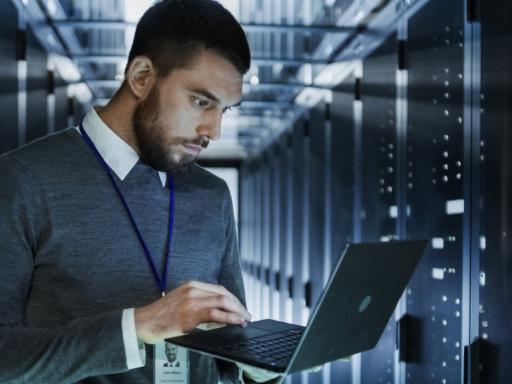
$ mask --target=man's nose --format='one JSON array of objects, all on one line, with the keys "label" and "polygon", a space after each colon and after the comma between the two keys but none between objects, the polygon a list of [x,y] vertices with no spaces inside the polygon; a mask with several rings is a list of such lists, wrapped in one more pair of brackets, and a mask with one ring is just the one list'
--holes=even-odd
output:
[{"label": "man's nose", "polygon": [[206,113],[197,130],[198,135],[203,136],[208,136],[211,140],[215,140],[219,138],[221,129],[222,113],[217,111],[211,110]]}]

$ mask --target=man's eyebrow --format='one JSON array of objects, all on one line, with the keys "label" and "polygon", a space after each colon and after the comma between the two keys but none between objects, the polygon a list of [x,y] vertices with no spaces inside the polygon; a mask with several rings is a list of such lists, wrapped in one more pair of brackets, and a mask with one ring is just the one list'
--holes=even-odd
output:
[{"label": "man's eyebrow", "polygon": [[213,94],[207,90],[203,89],[191,89],[192,92],[199,94],[209,99],[218,104],[220,103],[220,99]]},{"label": "man's eyebrow", "polygon": [[[195,88],[190,90],[194,93],[195,93],[199,94],[209,99],[218,104],[220,104],[220,99],[206,89],[196,88]],[[242,104],[242,100],[239,100],[238,102],[230,106],[231,107],[238,107]]]}]

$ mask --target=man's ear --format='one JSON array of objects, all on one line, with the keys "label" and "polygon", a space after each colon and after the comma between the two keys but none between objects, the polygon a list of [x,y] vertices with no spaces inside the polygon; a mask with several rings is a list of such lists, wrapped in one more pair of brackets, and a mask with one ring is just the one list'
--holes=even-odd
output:
[{"label": "man's ear", "polygon": [[128,66],[126,76],[126,81],[133,94],[139,99],[145,98],[149,93],[156,79],[156,70],[151,60],[145,56],[137,56],[132,60]]}]

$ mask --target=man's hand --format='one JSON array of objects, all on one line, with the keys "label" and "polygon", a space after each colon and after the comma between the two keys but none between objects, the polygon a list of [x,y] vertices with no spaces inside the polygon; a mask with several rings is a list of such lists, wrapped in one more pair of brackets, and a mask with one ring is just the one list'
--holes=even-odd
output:
[{"label": "man's hand", "polygon": [[245,326],[252,317],[237,298],[222,286],[192,281],[184,284],[172,291],[162,298],[143,307],[135,308],[135,324],[138,339],[147,344],[153,344],[175,335],[192,331],[200,323],[214,322],[225,324]]}]

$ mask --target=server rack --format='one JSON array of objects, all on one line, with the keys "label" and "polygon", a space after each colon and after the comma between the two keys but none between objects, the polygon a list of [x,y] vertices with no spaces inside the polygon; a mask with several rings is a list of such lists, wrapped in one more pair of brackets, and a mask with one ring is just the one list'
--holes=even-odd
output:
[{"label": "server rack", "polygon": [[512,381],[512,368],[509,357],[512,353],[512,329],[511,325],[512,291],[512,247],[510,214],[512,210],[512,196],[509,190],[512,184],[511,163],[512,142],[510,131],[512,119],[510,104],[512,93],[512,24],[510,20],[512,4],[506,1],[482,2],[472,15],[472,21],[476,25],[475,38],[481,42],[481,47],[476,47],[475,61],[482,66],[476,68],[477,81],[482,81],[474,94],[473,119],[476,127],[473,131],[471,146],[471,156],[473,175],[472,185],[473,201],[473,247],[472,306],[475,320],[466,352],[470,366],[473,359],[473,371],[468,373],[468,378],[475,377],[484,383],[506,383]]},{"label": "server rack", "polygon": [[[302,248],[307,241],[310,256],[329,252],[334,263],[343,242],[382,240],[387,241],[402,238],[430,238],[430,246],[404,295],[396,316],[392,317],[377,347],[354,358],[352,365],[338,361],[330,365],[328,375],[308,375],[308,382],[473,383],[479,382],[506,383],[512,376],[505,358],[512,342],[509,330],[511,291],[507,282],[511,277],[509,235],[510,200],[507,193],[510,182],[509,163],[511,143],[508,132],[511,79],[509,4],[430,0],[417,2],[400,14],[373,51],[362,59],[362,74],[353,72],[333,91],[327,107],[320,105],[310,111],[306,139],[295,126],[290,132],[293,137],[291,165],[294,184],[291,213],[294,235],[292,239],[294,320],[301,320],[302,303],[313,304],[323,281],[323,256],[307,259]],[[297,194],[308,197],[308,207],[297,201]],[[319,111],[329,110],[322,123]],[[323,239],[314,228],[329,234]],[[280,206],[281,217],[287,214],[286,207]],[[299,284],[300,276],[309,278]],[[303,374],[296,382],[305,382]],[[306,211],[310,220],[303,220]]]},{"label": "server rack", "polygon": [[[355,365],[345,361],[331,363],[320,374],[296,375],[294,382],[325,382],[464,383],[468,382],[509,383],[512,371],[507,359],[512,351],[511,316],[510,194],[511,174],[510,102],[512,78],[510,3],[503,0],[485,2],[465,1],[417,0],[396,8],[395,18],[372,52],[362,58],[362,73],[351,72],[332,93],[332,97],[318,104],[264,153],[243,165],[241,179],[242,204],[241,245],[249,303],[256,317],[266,315],[303,324],[324,283],[326,274],[346,242],[428,237],[432,243],[409,287],[400,308],[401,322],[392,317],[376,349],[353,359]],[[67,96],[67,86],[56,69],[48,70],[48,55],[12,1],[2,3],[0,55],[2,83],[0,153],[57,129],[65,128],[72,113],[77,121],[85,114],[82,105]],[[309,54],[315,39],[280,36],[274,46],[287,46],[291,57],[299,51]],[[48,95],[55,97],[53,120]],[[405,74],[403,83],[397,80],[396,71]],[[273,45],[262,39],[256,47]],[[401,343],[395,345],[395,334],[399,335]]]},{"label": "server rack", "polygon": [[[397,229],[398,210],[397,205],[397,186],[398,178],[397,149],[398,145],[397,132],[396,101],[397,90],[396,75],[398,68],[398,46],[396,34],[391,34],[379,48],[363,61],[363,76],[361,82],[362,120],[362,147],[365,153],[371,153],[373,156],[362,156],[361,214],[361,242],[390,241],[398,238]],[[391,317],[379,342],[374,350],[362,354],[361,382],[377,380],[384,382],[393,382],[394,377],[396,326],[395,318]]]},{"label": "server rack", "polygon": [[22,59],[23,52],[18,51],[19,47],[18,42],[20,35],[18,28],[18,13],[16,7],[9,2],[0,14],[0,77],[2,80],[2,86],[0,90],[0,104],[2,107],[0,110],[0,121],[2,121],[2,128],[0,131],[0,153],[6,152],[15,148],[19,145],[18,136],[18,61]]},{"label": "server rack", "polygon": [[48,112],[47,99],[49,91],[48,76],[48,59],[46,51],[35,35],[31,27],[26,30],[27,48],[27,106],[26,141],[29,142],[45,135],[49,133],[48,126]]}]

